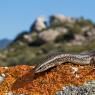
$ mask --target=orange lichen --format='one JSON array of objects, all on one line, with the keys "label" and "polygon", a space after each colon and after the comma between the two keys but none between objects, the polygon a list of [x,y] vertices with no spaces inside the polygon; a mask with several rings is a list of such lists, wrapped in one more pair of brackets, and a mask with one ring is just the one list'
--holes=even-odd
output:
[{"label": "orange lichen", "polygon": [[[31,66],[24,65],[12,67],[10,67],[7,69],[6,69],[2,67],[0,67],[0,73],[5,73],[6,75],[5,79],[0,85],[0,95],[4,95],[2,94],[9,91],[11,91],[15,93],[25,93],[29,95],[52,95],[57,91],[61,89],[63,89],[61,88],[67,85],[73,84],[74,85],[79,85],[85,82],[86,81],[91,80],[95,80],[95,68],[92,66],[88,65],[82,66],[78,65],[66,64],[62,64],[62,65],[52,68],[51,69],[41,73],[35,74],[35,75],[33,78],[32,71],[33,67]],[[72,71],[72,67],[78,68],[78,71],[75,71],[73,74]]]}]

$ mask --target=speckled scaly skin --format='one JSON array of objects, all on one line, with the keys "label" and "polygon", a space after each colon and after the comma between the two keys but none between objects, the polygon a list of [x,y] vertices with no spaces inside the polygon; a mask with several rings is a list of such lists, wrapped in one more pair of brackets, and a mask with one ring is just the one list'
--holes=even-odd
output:
[{"label": "speckled scaly skin", "polygon": [[53,67],[60,65],[60,64],[69,63],[81,65],[94,64],[95,62],[95,58],[92,54],[94,53],[90,52],[92,53],[89,52],[80,54],[65,54],[61,52],[62,53],[56,53],[52,55],[48,56],[44,59],[43,60],[43,61],[34,68],[34,73],[38,73],[43,72]]}]

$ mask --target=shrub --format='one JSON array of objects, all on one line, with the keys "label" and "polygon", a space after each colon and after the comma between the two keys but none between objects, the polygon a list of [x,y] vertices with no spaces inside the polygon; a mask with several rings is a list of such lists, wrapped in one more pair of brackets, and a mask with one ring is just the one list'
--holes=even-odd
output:
[{"label": "shrub", "polygon": [[74,33],[72,32],[68,32],[68,33],[58,36],[55,41],[56,43],[61,42],[67,42],[73,39],[74,39]]}]

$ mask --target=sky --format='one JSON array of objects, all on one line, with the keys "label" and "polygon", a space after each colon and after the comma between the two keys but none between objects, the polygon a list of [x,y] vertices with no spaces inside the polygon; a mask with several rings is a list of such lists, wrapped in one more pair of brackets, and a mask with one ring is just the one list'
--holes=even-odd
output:
[{"label": "sky", "polygon": [[27,32],[30,28],[30,27],[35,19],[40,16],[43,16],[48,17],[54,14],[62,14],[66,16],[78,17],[83,16],[85,18],[93,20],[95,23],[95,0],[0,0],[0,39],[6,38],[10,39],[14,39],[19,33],[26,30]]}]

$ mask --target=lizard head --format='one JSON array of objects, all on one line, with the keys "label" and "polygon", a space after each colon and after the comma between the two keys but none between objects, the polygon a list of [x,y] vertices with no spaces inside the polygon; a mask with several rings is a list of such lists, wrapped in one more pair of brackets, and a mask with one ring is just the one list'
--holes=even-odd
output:
[{"label": "lizard head", "polygon": [[35,72],[36,73],[43,72],[43,71],[47,70],[47,66],[46,66],[43,64],[40,65],[40,63],[37,67],[36,65]]},{"label": "lizard head", "polygon": [[54,64],[53,60],[48,60],[50,61],[47,61],[42,64],[37,65],[35,68],[35,73],[38,73],[43,72],[55,66],[55,62]]}]

